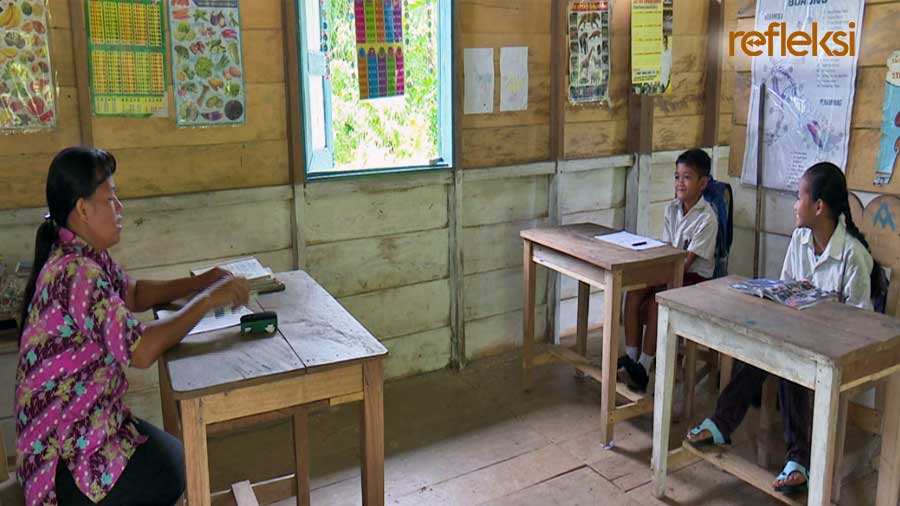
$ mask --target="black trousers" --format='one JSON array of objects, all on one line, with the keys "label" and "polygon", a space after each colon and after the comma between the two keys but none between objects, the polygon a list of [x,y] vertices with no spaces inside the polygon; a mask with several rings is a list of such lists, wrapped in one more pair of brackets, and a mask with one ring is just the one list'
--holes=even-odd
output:
[{"label": "black trousers", "polygon": [[[184,456],[182,443],[176,438],[147,422],[134,418],[137,431],[148,437],[147,441],[136,449],[119,479],[106,497],[97,504],[104,506],[171,506],[176,504],[186,488]],[[94,505],[77,487],[66,465],[61,460],[57,466],[56,479],[56,490],[59,506],[89,506]]]},{"label": "black trousers", "polygon": [[[808,469],[810,464],[812,412],[811,390],[784,379],[779,379],[778,397],[784,426],[784,437],[787,444],[787,460],[794,460]],[[761,397],[762,386],[769,373],[744,363],[736,363],[736,370],[731,380],[717,401],[715,413],[711,418],[724,436],[730,437],[743,420],[752,401]]]}]

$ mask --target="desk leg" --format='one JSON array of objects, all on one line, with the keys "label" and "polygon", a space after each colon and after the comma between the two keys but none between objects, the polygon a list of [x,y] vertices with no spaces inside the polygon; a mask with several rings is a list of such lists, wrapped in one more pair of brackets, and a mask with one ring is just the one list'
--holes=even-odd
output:
[{"label": "desk leg", "polygon": [[[587,356],[587,351],[588,317],[589,313],[590,291],[590,285],[579,280],[578,286],[577,315],[576,351],[580,356]],[[576,370],[576,377],[581,378],[583,375],[580,370]]]},{"label": "desk leg", "polygon": [[190,506],[210,506],[211,502],[206,429],[201,408],[201,400],[197,398],[180,401],[182,430],[185,458],[187,485],[187,498]]},{"label": "desk leg", "polygon": [[782,438],[781,434],[777,435],[774,432],[776,424],[776,413],[777,393],[779,378],[770,374],[763,383],[761,394],[761,400],[759,416],[759,434],[757,442],[757,465],[766,468],[770,467],[774,464],[773,457],[770,452],[773,445],[773,438]]},{"label": "desk leg", "polygon": [[383,380],[383,363],[379,360],[363,363],[364,398],[362,402],[361,417],[361,431],[362,469],[361,475],[363,506],[384,506],[384,431]]},{"label": "desk leg", "polygon": [[656,379],[654,401],[654,413],[653,440],[651,469],[653,481],[653,495],[661,499],[665,494],[667,463],[670,431],[674,377],[677,364],[677,337],[671,330],[669,323],[669,307],[660,305],[658,316],[658,343],[656,364]]},{"label": "desk leg", "polygon": [[167,364],[164,359],[160,359],[157,364],[160,390],[161,405],[163,420],[163,426],[166,432],[172,435],[181,438],[181,433],[178,422],[178,406],[175,400],[171,385],[171,381],[168,374]]},{"label": "desk leg", "polygon": [[846,431],[848,422],[847,418],[848,414],[849,396],[845,393],[840,395],[836,432],[834,467],[834,476],[832,496],[832,500],[836,503],[840,501],[843,475],[843,462],[845,453]]},{"label": "desk leg", "polygon": [[523,264],[523,292],[524,296],[523,305],[523,378],[524,388],[527,392],[533,387],[534,328],[535,300],[535,265],[533,261],[533,243],[524,239]]},{"label": "desk leg", "polygon": [[607,271],[605,276],[604,299],[603,348],[601,360],[602,364],[601,419],[601,435],[602,443],[608,447],[613,447],[614,427],[612,416],[616,406],[616,394],[618,345],[619,335],[619,320],[621,311],[622,271]]},{"label": "desk leg", "polygon": [[732,377],[734,362],[734,358],[720,353],[720,359],[721,363],[720,366],[718,392],[721,393],[726,388]]},{"label": "desk leg", "polygon": [[295,410],[292,416],[295,465],[295,494],[297,506],[310,506],[310,492],[309,477],[310,473],[309,460],[308,427],[308,416],[306,408],[301,407]]},{"label": "desk leg", "polygon": [[815,386],[811,457],[808,504],[813,505],[822,505],[831,504],[835,442],[835,430],[837,422],[839,407],[840,379],[841,374],[840,370],[826,364],[818,364],[817,369]]},{"label": "desk leg", "polygon": [[697,343],[686,339],[685,342],[684,377],[683,396],[684,394],[682,419],[687,420],[691,420],[693,416],[693,406],[695,394],[696,374],[697,348]]},{"label": "desk leg", "polygon": [[882,427],[882,444],[878,475],[876,506],[896,506],[900,489],[900,373],[895,373],[888,378],[886,388],[886,402]]}]

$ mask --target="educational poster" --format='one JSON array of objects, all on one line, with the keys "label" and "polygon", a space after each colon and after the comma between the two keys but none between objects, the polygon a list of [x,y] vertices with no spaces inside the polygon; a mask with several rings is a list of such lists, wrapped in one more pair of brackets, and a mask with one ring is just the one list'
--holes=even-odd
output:
[{"label": "educational poster", "polygon": [[464,72],[465,76],[464,83],[464,114],[493,113],[494,79],[494,48],[464,48]]},{"label": "educational poster", "polygon": [[632,7],[631,29],[632,81],[633,90],[637,94],[660,94],[670,91],[671,87],[673,13],[673,0],[634,0]]},{"label": "educational poster", "polygon": [[609,105],[610,53],[609,41],[610,1],[578,1],[570,0],[568,6],[569,80],[569,100],[571,104],[602,103]]},{"label": "educational poster", "polygon": [[757,0],[755,31],[766,32],[772,23],[780,31],[813,33],[813,22],[820,42],[816,56],[810,50],[803,56],[781,51],[783,36],[773,40],[772,57],[765,49],[752,58],[752,87],[748,113],[746,147],[744,152],[742,182],[755,185],[757,168],[757,134],[761,82],[766,81],[763,179],[764,187],[796,192],[801,174],[815,162],[830,161],[845,170],[847,162],[852,107],[855,87],[857,54],[855,50],[842,56],[828,55],[821,47],[823,43],[830,51],[840,52],[841,46],[829,37],[830,43],[822,39],[821,35],[827,32],[846,31],[850,28],[855,41],[861,40],[863,0],[830,0],[826,3],[796,5],[790,0]]},{"label": "educational poster", "polygon": [[403,95],[405,90],[404,46],[403,37],[403,3],[399,0],[354,0],[354,16],[356,31],[358,76],[360,100]]},{"label": "educational poster", "polygon": [[896,50],[889,57],[887,63],[887,70],[883,108],[882,132],[874,184],[881,185],[889,183],[895,170],[900,166],[900,50]]},{"label": "educational poster", "polygon": [[168,116],[166,78],[163,4],[161,0],[87,0],[85,10],[88,41],[88,57],[90,72],[91,105],[94,116],[163,117]]},{"label": "educational poster", "polygon": [[528,47],[502,47],[500,55],[501,93],[500,111],[516,111],[527,110],[528,102]]},{"label": "educational poster", "polygon": [[178,126],[198,126],[243,124],[246,120],[246,105],[243,75],[240,12],[239,0],[169,0],[169,12],[176,110],[176,122]]},{"label": "educational poster", "polygon": [[32,0],[28,1],[0,3],[0,129],[20,132],[52,128],[56,123],[56,96],[48,40],[49,25],[45,0]]}]

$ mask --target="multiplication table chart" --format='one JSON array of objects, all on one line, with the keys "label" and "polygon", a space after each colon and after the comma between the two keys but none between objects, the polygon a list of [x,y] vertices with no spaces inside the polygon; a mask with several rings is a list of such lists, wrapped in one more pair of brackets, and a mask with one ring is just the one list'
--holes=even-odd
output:
[{"label": "multiplication table chart", "polygon": [[94,116],[129,116],[146,117],[167,113],[167,100],[163,3],[158,0],[88,0],[86,6],[92,109]]}]

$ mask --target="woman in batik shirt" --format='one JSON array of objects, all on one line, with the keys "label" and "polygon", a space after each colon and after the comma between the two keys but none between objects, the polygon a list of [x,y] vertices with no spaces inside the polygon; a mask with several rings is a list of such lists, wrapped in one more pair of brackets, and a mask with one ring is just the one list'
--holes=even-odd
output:
[{"label": "woman in batik shirt", "polygon": [[[178,343],[206,312],[219,306],[245,304],[248,297],[247,280],[234,278],[217,269],[198,277],[166,281],[132,281],[111,258],[107,250],[119,241],[122,224],[122,204],[117,197],[113,176],[117,166],[114,157],[103,150],[78,147],[62,150],[51,163],[45,190],[49,212],[37,232],[33,269],[26,291],[17,375],[15,410],[17,421],[16,463],[18,479],[23,483],[27,505],[175,505],[185,488],[183,449],[178,440],[150,424],[133,416],[122,401],[129,386],[124,373],[126,367],[149,368],[165,351]],[[143,324],[132,314],[190,295],[190,302],[172,318]]]}]

